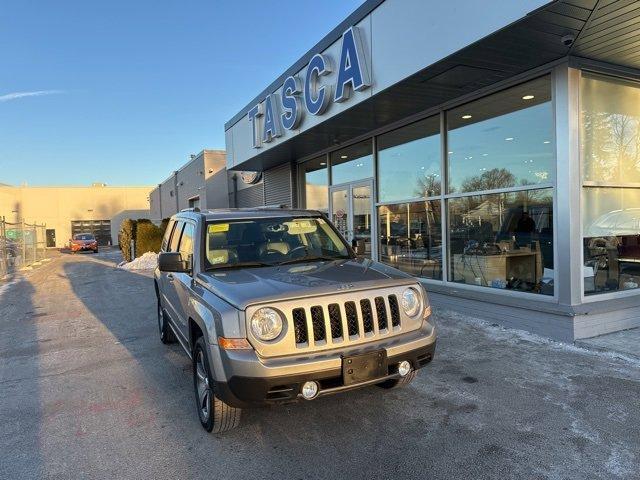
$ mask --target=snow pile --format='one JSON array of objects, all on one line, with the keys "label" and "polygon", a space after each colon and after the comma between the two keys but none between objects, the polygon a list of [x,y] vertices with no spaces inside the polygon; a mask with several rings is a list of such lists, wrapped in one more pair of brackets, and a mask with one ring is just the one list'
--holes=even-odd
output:
[{"label": "snow pile", "polygon": [[130,262],[121,262],[117,267],[125,270],[152,270],[156,268],[158,263],[158,254],[153,252],[145,252],[142,256],[135,259]]}]

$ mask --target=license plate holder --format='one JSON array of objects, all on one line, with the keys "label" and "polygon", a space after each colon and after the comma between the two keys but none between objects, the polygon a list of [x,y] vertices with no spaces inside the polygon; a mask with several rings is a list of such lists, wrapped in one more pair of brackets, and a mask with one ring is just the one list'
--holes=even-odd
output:
[{"label": "license plate holder", "polygon": [[387,375],[387,359],[385,350],[374,351],[352,356],[345,356],[342,360],[342,367],[343,383],[345,386],[352,385],[383,377]]}]

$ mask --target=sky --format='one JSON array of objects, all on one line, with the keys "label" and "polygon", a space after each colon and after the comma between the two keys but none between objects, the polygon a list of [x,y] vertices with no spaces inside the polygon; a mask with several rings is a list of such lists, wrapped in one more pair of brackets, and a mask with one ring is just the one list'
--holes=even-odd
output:
[{"label": "sky", "polygon": [[155,185],[202,149],[224,149],[224,124],[333,28],[361,4],[362,0],[325,0],[321,2],[273,0],[265,10],[263,0],[115,0],[107,2],[68,0],[59,1],[5,0],[0,11],[0,183],[38,185],[86,185],[97,181],[113,185]]}]

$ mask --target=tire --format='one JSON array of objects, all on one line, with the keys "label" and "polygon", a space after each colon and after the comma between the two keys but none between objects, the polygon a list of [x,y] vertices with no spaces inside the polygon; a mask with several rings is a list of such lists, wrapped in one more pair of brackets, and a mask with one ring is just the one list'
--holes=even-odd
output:
[{"label": "tire", "polygon": [[176,338],[171,328],[168,323],[167,317],[165,312],[161,305],[160,299],[158,297],[157,304],[157,313],[159,333],[160,339],[163,344],[171,344],[176,342]]},{"label": "tire", "polygon": [[387,380],[376,385],[385,389],[391,389],[400,388],[407,385],[413,381],[417,375],[417,371],[413,370],[403,378]]},{"label": "tire", "polygon": [[197,410],[200,422],[202,426],[206,431],[214,433],[221,433],[234,429],[240,425],[241,409],[229,406],[217,397],[212,386],[215,384],[211,371],[206,346],[203,338],[199,337],[195,344],[193,355],[193,370],[194,390]]}]

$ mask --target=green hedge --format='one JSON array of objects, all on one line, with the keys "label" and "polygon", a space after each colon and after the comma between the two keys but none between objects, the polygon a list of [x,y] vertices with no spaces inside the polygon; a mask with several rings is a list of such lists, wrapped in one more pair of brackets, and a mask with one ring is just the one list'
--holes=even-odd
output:
[{"label": "green hedge", "polygon": [[135,239],[136,233],[136,221],[132,219],[125,219],[122,223],[120,229],[118,237],[119,244],[123,257],[126,262],[130,262],[132,259],[130,253],[130,244],[132,239]]},{"label": "green hedge", "polygon": [[140,219],[136,220],[130,219],[123,220],[118,236],[119,244],[123,257],[126,262],[132,261],[130,253],[130,243],[133,238],[135,241],[135,258],[139,257],[147,252],[153,252],[158,253],[160,250],[163,236],[170,219],[164,218],[158,227],[148,219]]},{"label": "green hedge", "polygon": [[160,251],[162,239],[164,232],[164,230],[145,219],[141,220],[138,220],[136,230],[136,246],[135,253],[137,258],[148,252],[153,252],[157,253]]}]

